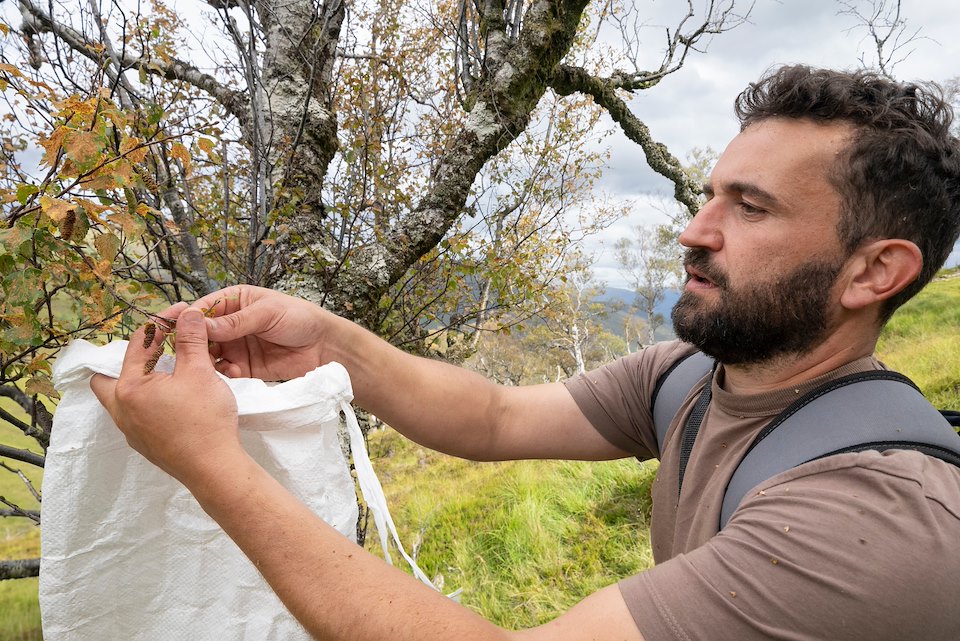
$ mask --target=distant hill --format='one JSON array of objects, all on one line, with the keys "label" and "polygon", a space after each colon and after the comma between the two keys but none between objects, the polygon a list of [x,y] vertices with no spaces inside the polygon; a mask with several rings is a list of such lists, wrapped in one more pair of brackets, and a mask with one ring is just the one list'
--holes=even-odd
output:
[{"label": "distant hill", "polygon": [[[613,311],[603,322],[605,329],[617,335],[623,335],[623,318],[631,310],[636,300],[635,292],[626,289],[609,287],[603,296],[599,297],[599,301],[611,306],[621,305],[624,311]],[[666,292],[664,301],[657,308],[657,312],[663,315],[666,320],[665,324],[657,329],[656,336],[658,340],[668,340],[675,337],[670,320],[672,308],[680,296],[680,290],[671,289]],[[634,309],[633,313],[645,318],[644,314]]]}]

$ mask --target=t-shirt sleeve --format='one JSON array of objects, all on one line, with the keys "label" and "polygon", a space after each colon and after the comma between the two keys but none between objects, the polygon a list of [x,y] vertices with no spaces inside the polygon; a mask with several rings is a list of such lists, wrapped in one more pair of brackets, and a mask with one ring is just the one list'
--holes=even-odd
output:
[{"label": "t-shirt sleeve", "polygon": [[676,361],[696,350],[691,345],[677,341],[667,341],[650,346],[599,368],[571,378],[564,383],[581,411],[604,438],[617,447],[642,459],[655,458],[657,451],[656,436],[652,418],[651,399],[658,379]]},{"label": "t-shirt sleeve", "polygon": [[[702,546],[619,583],[623,595],[646,641],[755,641],[775,639],[809,641],[825,639],[887,641],[913,639],[944,641],[960,639],[960,609],[956,605],[960,558],[955,548],[960,538],[960,474],[952,466],[914,452],[868,452],[823,458],[772,478],[743,500],[725,529]],[[905,457],[906,465],[892,465],[891,457]]]}]

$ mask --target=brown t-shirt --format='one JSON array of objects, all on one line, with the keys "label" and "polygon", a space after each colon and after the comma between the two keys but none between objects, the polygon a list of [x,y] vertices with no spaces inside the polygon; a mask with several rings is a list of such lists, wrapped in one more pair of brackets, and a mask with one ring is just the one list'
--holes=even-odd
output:
[{"label": "brown t-shirt", "polygon": [[[677,497],[680,429],[706,380],[694,387],[668,430],[653,493],[652,543],[656,567],[619,583],[624,598],[647,641],[864,640],[959,641],[960,629],[960,468],[912,451],[851,453],[819,459],[770,478],[748,493],[722,532],[718,532],[720,507],[727,482],[756,433],[795,398],[826,380],[859,371],[883,368],[874,358],[863,358],[796,388],[753,395],[736,395],[723,390],[723,369],[721,365],[712,383],[713,397],[686,469],[681,496]],[[643,459],[658,453],[649,402],[657,380],[674,362],[694,349],[678,341],[658,344],[568,381],[566,386],[584,414],[609,442]]]}]

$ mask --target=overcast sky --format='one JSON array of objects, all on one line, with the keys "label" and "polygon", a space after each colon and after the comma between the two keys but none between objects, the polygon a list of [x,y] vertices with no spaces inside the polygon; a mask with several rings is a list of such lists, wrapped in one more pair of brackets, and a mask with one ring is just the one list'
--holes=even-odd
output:
[{"label": "overcast sky", "polygon": [[[871,64],[877,60],[865,28],[856,29],[854,17],[837,14],[842,7],[837,0],[757,0],[749,23],[714,38],[705,54],[694,55],[681,70],[665,79],[657,87],[637,96],[631,103],[632,111],[648,125],[654,138],[666,144],[681,161],[695,147],[711,147],[720,153],[739,129],[731,108],[735,97],[748,83],[757,79],[771,66],[787,63],[801,63],[834,68],[856,68],[862,57]],[[589,243],[588,248],[601,254],[594,269],[598,278],[613,286],[625,285],[610,248],[617,239],[629,233],[629,225],[665,221],[665,216],[650,204],[650,194],[672,195],[672,185],[647,168],[640,148],[618,133],[612,137],[612,155],[601,186],[617,197],[636,201],[631,218],[610,228]],[[943,81],[960,74],[960,17],[952,0],[902,0],[902,15],[911,31],[920,28],[920,37],[908,48],[913,52],[893,68],[898,79]],[[665,25],[687,4],[676,0],[653,0],[652,5]],[[651,31],[645,36],[658,45],[662,40],[662,31]],[[960,251],[955,250],[947,265],[960,264]]]}]

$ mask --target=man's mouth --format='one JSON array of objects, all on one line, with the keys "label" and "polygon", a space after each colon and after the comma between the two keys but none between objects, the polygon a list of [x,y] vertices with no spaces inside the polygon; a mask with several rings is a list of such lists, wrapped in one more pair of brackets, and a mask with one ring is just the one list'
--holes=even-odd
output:
[{"label": "man's mouth", "polygon": [[691,289],[723,289],[726,285],[726,279],[723,273],[714,268],[706,251],[700,248],[691,248],[684,254],[684,268],[687,274],[686,286]]},{"label": "man's mouth", "polygon": [[704,273],[690,266],[686,266],[686,271],[688,275],[688,280],[693,281],[700,284],[715,285],[711,279],[707,277]]},{"label": "man's mouth", "polygon": [[685,268],[687,275],[687,285],[694,289],[709,288],[714,288],[718,286],[707,274],[689,265],[688,264]]}]

